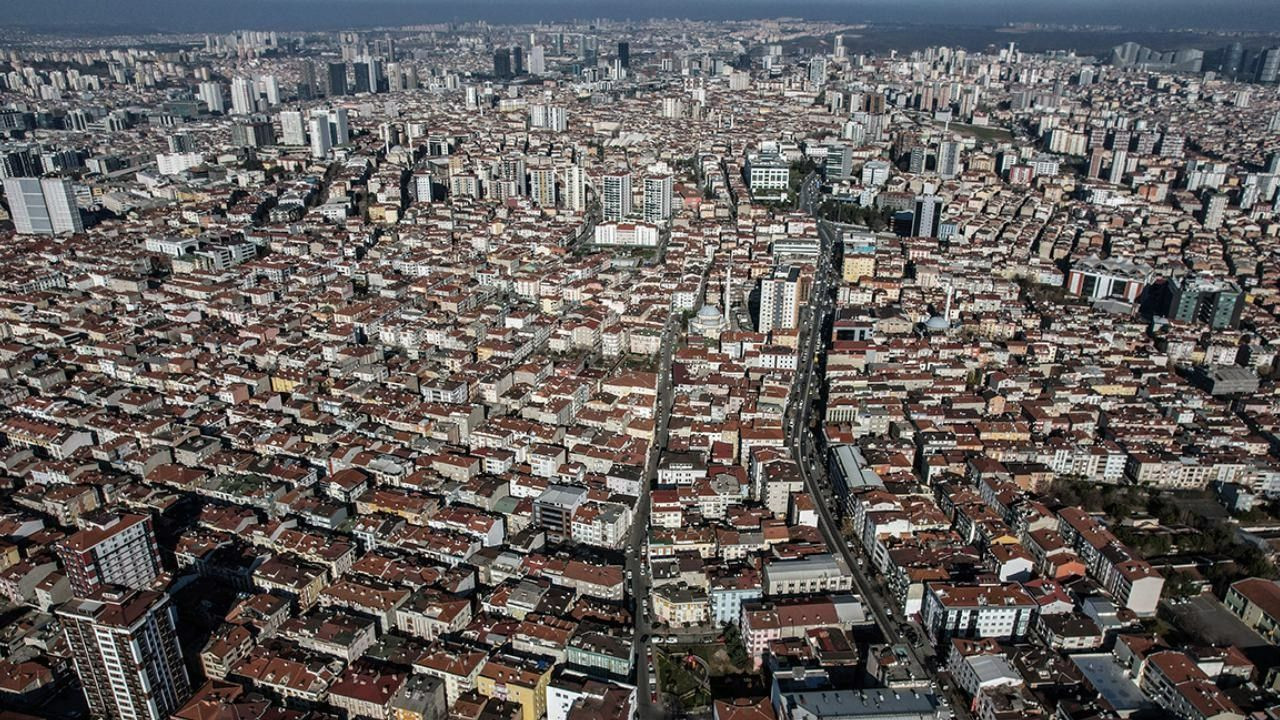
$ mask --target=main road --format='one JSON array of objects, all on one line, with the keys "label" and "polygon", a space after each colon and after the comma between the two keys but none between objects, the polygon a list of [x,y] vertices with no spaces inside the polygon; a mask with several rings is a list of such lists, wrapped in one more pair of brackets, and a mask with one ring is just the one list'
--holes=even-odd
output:
[{"label": "main road", "polygon": [[[823,379],[817,368],[819,355],[826,356],[828,332],[826,320],[835,306],[832,296],[836,287],[834,260],[841,232],[831,223],[818,219],[820,251],[811,294],[802,316],[800,362],[794,387],[796,391],[789,402],[788,442],[807,490],[813,498],[818,517],[818,528],[828,546],[846,563],[861,597],[886,640],[905,647],[914,666],[911,671],[919,678],[929,674],[926,658],[933,657],[926,645],[902,641],[900,627],[906,622],[896,620],[894,610],[886,604],[885,596],[862,571],[849,545],[844,538],[828,492],[818,484],[818,476],[825,464],[815,445],[815,432],[810,429],[810,417]],[[801,207],[815,215],[816,197],[807,192],[809,185],[807,179],[800,196]],[[951,700],[950,711],[958,716],[964,712],[955,694],[944,692]]]},{"label": "main road", "polygon": [[[814,499],[819,521],[819,530],[829,547],[843,559],[852,575],[864,602],[870,609],[877,624],[887,639],[899,636],[898,625],[880,593],[873,587],[860,569],[852,552],[843,537],[827,496],[817,482],[817,470],[822,461],[809,426],[815,398],[822,379],[816,369],[819,355],[826,352],[826,320],[834,305],[832,299],[835,250],[839,241],[839,232],[831,223],[818,219],[820,252],[812,290],[803,318],[800,363],[792,401],[788,441],[807,489]],[[924,657],[914,644],[906,643],[919,671],[924,669]],[[813,200],[808,198],[808,206],[813,207]]]},{"label": "main road", "polygon": [[678,334],[679,313],[672,307],[663,328],[657,376],[657,394],[655,406],[655,432],[641,482],[641,493],[625,552],[625,567],[628,575],[633,606],[635,629],[636,684],[638,720],[657,720],[665,716],[661,706],[652,702],[651,695],[656,687],[656,676],[650,672],[648,664],[652,642],[653,629],[648,612],[651,583],[643,557],[647,542],[651,488],[656,480],[657,465],[662,449],[666,447],[668,439],[668,423],[673,395],[671,381],[671,365]]}]

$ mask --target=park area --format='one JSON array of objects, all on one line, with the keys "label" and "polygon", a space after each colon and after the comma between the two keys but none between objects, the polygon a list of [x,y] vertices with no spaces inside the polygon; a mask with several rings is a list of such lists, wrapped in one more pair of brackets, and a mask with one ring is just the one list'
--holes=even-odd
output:
[{"label": "park area", "polygon": [[692,714],[709,708],[712,698],[712,678],[722,678],[752,673],[751,662],[735,632],[731,631],[726,634],[725,642],[698,644],[680,644],[656,648],[655,658],[661,692],[668,707]]}]

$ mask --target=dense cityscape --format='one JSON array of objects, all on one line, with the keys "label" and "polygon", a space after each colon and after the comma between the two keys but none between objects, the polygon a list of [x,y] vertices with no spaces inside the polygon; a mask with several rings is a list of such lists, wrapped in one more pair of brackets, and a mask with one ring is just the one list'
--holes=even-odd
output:
[{"label": "dense cityscape", "polygon": [[789,19],[712,22],[596,20],[516,25],[467,22],[342,30],[58,35],[0,29],[0,439],[0,720],[675,720],[945,720],[1280,719],[1280,85],[1280,35],[1205,32],[1195,46],[1126,40],[1122,29],[1063,28],[1116,40],[1106,53],[1022,49],[1023,27],[1002,28],[1004,44],[880,50],[875,25]]}]

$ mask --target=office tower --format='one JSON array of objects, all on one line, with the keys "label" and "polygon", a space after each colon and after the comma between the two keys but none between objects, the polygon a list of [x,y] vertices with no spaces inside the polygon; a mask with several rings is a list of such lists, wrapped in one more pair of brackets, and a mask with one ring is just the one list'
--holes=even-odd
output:
[{"label": "office tower", "polygon": [[298,88],[298,98],[301,100],[308,100],[314,98],[316,93],[316,74],[314,65],[311,61],[307,60],[301,64],[301,73]]},{"label": "office tower", "polygon": [[405,90],[404,81],[404,75],[401,65],[397,62],[391,62],[386,65],[386,78],[387,88],[389,92],[399,92]]},{"label": "office tower", "polygon": [[770,276],[761,280],[759,310],[757,329],[760,333],[799,327],[799,310],[804,300],[803,284],[799,267],[793,266],[780,266],[775,268]]},{"label": "office tower", "polygon": [[57,612],[91,715],[95,717],[135,720],[167,720],[191,695],[190,681],[184,666],[176,629],[176,614],[165,593],[108,587],[96,591],[87,597],[74,599],[61,606]]},{"label": "office tower", "polygon": [[511,67],[511,55],[510,48],[500,48],[494,52],[493,59],[493,75],[497,78],[503,79],[511,77],[512,72]]},{"label": "office tower", "polygon": [[168,136],[167,141],[169,152],[174,153],[191,153],[194,149],[194,141],[190,133],[184,132],[179,132]]},{"label": "office tower", "polygon": [[1261,51],[1259,58],[1258,64],[1257,81],[1264,83],[1275,83],[1280,76],[1280,47],[1271,47]]},{"label": "office tower", "polygon": [[548,165],[531,168],[529,175],[529,192],[531,200],[540,207],[555,207],[556,193],[555,170]]},{"label": "office tower", "polygon": [[1243,45],[1239,42],[1233,42],[1225,48],[1223,55],[1223,61],[1220,67],[1220,70],[1224,76],[1233,78],[1243,70],[1244,50]]},{"label": "office tower", "polygon": [[346,145],[350,143],[350,136],[348,118],[348,111],[344,108],[333,109],[328,111],[328,116],[331,133],[331,140],[335,146]]},{"label": "office tower", "polygon": [[214,82],[200,82],[199,87],[198,98],[203,101],[210,112],[221,113],[225,113],[225,103],[223,93],[223,87],[220,83]]},{"label": "office tower", "polygon": [[0,147],[0,178],[21,177],[38,177],[42,172],[38,145],[12,145],[10,146]]},{"label": "office tower", "polygon": [[419,75],[417,67],[413,65],[410,65],[405,68],[404,88],[408,90],[418,90],[420,85],[419,79]]},{"label": "office tower", "polygon": [[585,173],[582,168],[576,165],[571,165],[564,171],[564,182],[563,205],[566,209],[577,212],[582,212],[586,210],[586,184]]},{"label": "office tower", "polygon": [[643,215],[645,221],[654,224],[664,224],[672,215],[673,177],[669,174],[653,176],[648,176],[644,178]]},{"label": "office tower", "polygon": [[[387,86],[383,63],[380,58],[368,57],[363,59],[363,65],[366,76],[364,84],[369,92],[374,93],[384,92]],[[361,63],[357,63],[357,73],[359,73]],[[357,77],[357,85],[359,88],[360,83]]]},{"label": "office tower", "polygon": [[1204,201],[1204,207],[1202,221],[1202,225],[1207,229],[1219,229],[1222,225],[1227,205],[1228,197],[1225,193],[1217,192],[1213,192],[1208,194]]},{"label": "office tower", "polygon": [[943,201],[940,196],[929,194],[916,196],[914,213],[912,219],[911,235],[918,237],[938,237],[941,216],[943,208]]},{"label": "office tower", "polygon": [[[325,156],[330,148],[348,144],[350,140],[347,109],[343,108],[325,110],[321,109],[313,110],[311,116],[312,137],[311,142],[313,156],[320,157]],[[322,135],[323,139],[319,141],[315,135]]]},{"label": "office tower", "polygon": [[311,156],[320,159],[327,157],[332,147],[331,136],[327,114],[314,114],[310,120],[311,131],[310,136]]},{"label": "office tower", "polygon": [[1238,284],[1228,280],[1219,280],[1193,275],[1171,278],[1168,282],[1170,297],[1169,318],[1187,323],[1202,322],[1217,330],[1233,328],[1238,325],[1244,302],[1244,294]]},{"label": "office tower", "polygon": [[960,149],[960,143],[955,141],[945,141],[940,144],[938,162],[938,171],[940,176],[945,179],[950,179],[956,177],[959,173]]},{"label": "office tower", "polygon": [[367,62],[360,60],[356,60],[352,64],[354,82],[352,90],[355,94],[358,94],[370,92],[369,77],[370,79],[370,70]]},{"label": "office tower", "polygon": [[258,83],[261,88],[261,95],[265,96],[268,105],[273,107],[279,105],[281,101],[281,96],[277,79],[274,75],[267,75],[259,78]]},{"label": "office tower", "polygon": [[530,74],[537,75],[545,74],[546,70],[545,55],[545,49],[541,46],[535,46],[530,49],[529,70]]},{"label": "office tower", "polygon": [[514,75],[519,76],[525,74],[524,55],[522,47],[518,45],[512,47],[511,53],[512,63],[512,71]]},{"label": "office tower", "polygon": [[253,80],[245,77],[237,77],[232,80],[231,88],[232,104],[232,110],[233,114],[246,115],[256,111],[256,92]]},{"label": "office tower", "polygon": [[861,182],[864,187],[877,187],[881,186],[889,180],[891,167],[889,163],[885,161],[874,160],[865,162],[861,170]]},{"label": "office tower", "polygon": [[144,590],[161,572],[158,550],[149,515],[124,513],[95,516],[86,520],[82,529],[57,543],[56,550],[75,595],[85,597],[106,586],[113,585]]},{"label": "office tower", "polygon": [[1127,151],[1123,150],[1113,151],[1109,178],[1109,182],[1113,184],[1119,184],[1122,182],[1127,163]]},{"label": "office tower", "polygon": [[348,94],[346,62],[341,63],[328,63],[327,70],[326,94],[330,97],[344,95]]},{"label": "office tower", "polygon": [[275,141],[274,130],[271,123],[259,117],[237,123],[232,128],[232,144],[238,147],[260,147],[274,145]]},{"label": "office tower", "polygon": [[294,110],[292,111],[281,111],[280,118],[283,144],[291,146],[303,146],[307,144],[306,125],[303,112]]},{"label": "office tower", "polygon": [[630,53],[629,42],[625,41],[622,41],[617,44],[617,55],[620,65],[625,69],[630,69]]},{"label": "office tower", "polygon": [[79,209],[76,204],[73,185],[69,179],[57,178],[44,178],[13,177],[4,179],[3,186],[10,208],[12,219],[19,234],[55,234],[83,232],[84,228]]},{"label": "office tower", "polygon": [[617,221],[622,220],[629,216],[632,210],[632,174],[624,171],[607,173],[603,178],[602,206],[604,219]]}]

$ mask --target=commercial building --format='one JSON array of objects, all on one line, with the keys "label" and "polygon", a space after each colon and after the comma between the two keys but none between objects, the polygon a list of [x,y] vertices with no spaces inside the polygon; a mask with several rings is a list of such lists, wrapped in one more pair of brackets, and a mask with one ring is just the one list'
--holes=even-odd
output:
[{"label": "commercial building", "polygon": [[1103,259],[1093,256],[1076,262],[1068,273],[1067,280],[1067,289],[1069,293],[1091,300],[1116,299],[1131,303],[1137,302],[1149,283],[1153,274],[1151,268],[1145,264],[1117,258]]},{"label": "commercial building", "polygon": [[918,237],[938,237],[943,209],[943,199],[937,195],[925,194],[916,197],[912,219],[911,235]]},{"label": "commercial building", "polygon": [[39,178],[11,177],[4,179],[3,186],[15,227],[19,234],[39,234],[43,235],[84,232],[84,225],[75,198],[74,187],[71,180],[62,178]]},{"label": "commercial building", "polygon": [[1170,294],[1169,319],[1187,323],[1205,323],[1215,330],[1234,328],[1239,322],[1244,303],[1244,291],[1233,281],[1215,279],[1193,274],[1170,278],[1167,284]]},{"label": "commercial building", "polygon": [[765,563],[763,570],[764,591],[767,596],[837,592],[848,592],[852,587],[853,578],[843,560],[829,553],[821,553],[790,559],[772,559]]},{"label": "commercial building", "polygon": [[788,690],[780,689],[776,675],[772,697],[778,720],[925,720],[934,720],[945,716],[936,696],[910,689],[846,689]]},{"label": "commercial building", "polygon": [[303,112],[296,111],[281,111],[280,116],[283,144],[291,146],[307,146],[306,123]]},{"label": "commercial building", "polygon": [[758,201],[783,201],[787,196],[790,178],[790,165],[778,152],[761,152],[748,155],[744,168],[747,181],[752,197]]},{"label": "commercial building", "polygon": [[573,514],[586,499],[587,490],[581,487],[565,485],[551,485],[534,500],[534,524],[546,531],[549,535],[560,538],[567,538],[571,536]]}]

